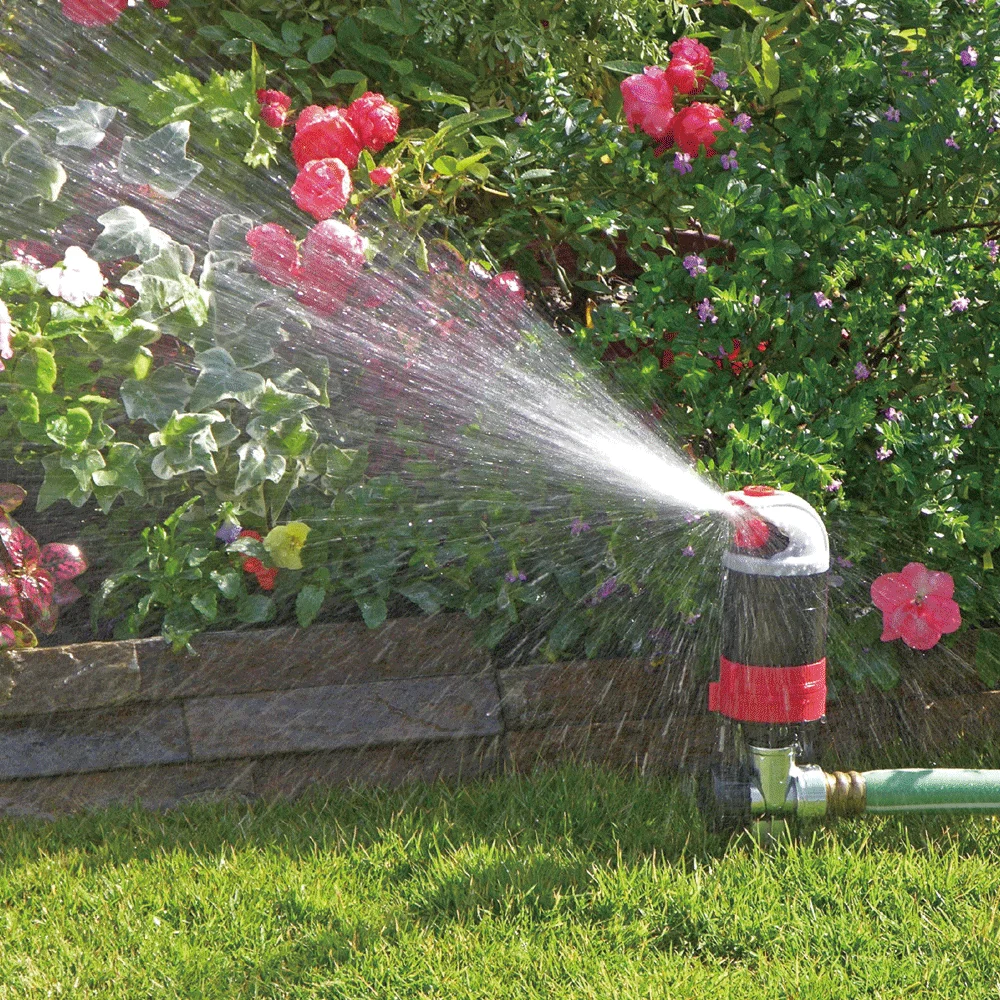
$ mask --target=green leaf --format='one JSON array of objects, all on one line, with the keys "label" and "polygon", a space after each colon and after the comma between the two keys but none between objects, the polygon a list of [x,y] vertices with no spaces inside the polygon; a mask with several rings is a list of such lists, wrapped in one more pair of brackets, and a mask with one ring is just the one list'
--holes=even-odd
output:
[{"label": "green leaf", "polygon": [[234,569],[222,571],[214,571],[210,573],[210,577],[224,597],[231,600],[236,598],[244,591],[242,574]]},{"label": "green leaf", "polygon": [[309,584],[302,587],[296,599],[295,610],[297,620],[300,626],[304,628],[309,626],[316,618],[325,600],[326,594],[325,588]]},{"label": "green leaf", "polygon": [[777,92],[779,87],[780,77],[779,69],[772,48],[765,38],[761,40],[762,72],[766,96],[770,96]]},{"label": "green leaf", "polygon": [[217,590],[204,590],[196,593],[191,599],[192,606],[209,622],[214,621],[218,617]]},{"label": "green leaf", "polygon": [[213,456],[218,451],[219,443],[213,433],[213,426],[226,424],[225,416],[215,411],[207,413],[187,414],[174,413],[160,431],[150,435],[149,439],[152,445],[164,448],[152,459],[151,470],[156,477],[166,480],[190,471],[201,470],[215,474],[217,470]]},{"label": "green leaf", "polygon": [[220,15],[227,25],[244,38],[254,43],[286,57],[293,55],[298,49],[297,44],[287,42],[277,37],[265,23],[255,18],[246,15],[237,11],[223,10]]},{"label": "green leaf", "polygon": [[272,599],[263,594],[247,594],[239,602],[237,607],[236,616],[239,621],[246,624],[256,624],[265,622],[271,619],[275,613],[275,606]]},{"label": "green leaf", "polygon": [[393,11],[379,7],[368,7],[358,11],[357,16],[376,26],[381,30],[389,33],[404,36],[410,35],[419,29],[419,23],[413,18],[407,15],[401,17]]},{"label": "green leaf", "polygon": [[994,690],[1000,687],[1000,632],[992,629],[981,629],[977,633],[975,661],[976,669],[980,678],[989,689]]},{"label": "green leaf", "polygon": [[144,261],[151,259],[172,242],[170,237],[162,231],[151,226],[144,214],[135,208],[123,205],[105,213],[96,220],[105,228],[93,245],[90,256],[97,261],[115,261],[133,259]]},{"label": "green leaf", "polygon": [[257,373],[240,369],[227,351],[219,346],[197,354],[193,363],[200,371],[188,405],[192,411],[198,411],[225,399],[234,399],[249,409],[265,388],[265,379]]},{"label": "green leaf", "polygon": [[82,407],[71,407],[64,414],[50,419],[46,422],[46,434],[54,442],[65,448],[77,448],[85,442],[93,427],[93,421],[89,411]]},{"label": "green leaf", "polygon": [[277,483],[281,481],[286,471],[286,458],[281,455],[268,454],[263,445],[255,441],[247,441],[237,451],[240,461],[234,489],[237,496],[242,494],[266,481]]},{"label": "green leaf", "polygon": [[399,589],[399,593],[417,605],[427,615],[437,614],[441,609],[444,596],[440,590],[428,583],[419,582]]},{"label": "green leaf", "polygon": [[328,79],[331,84],[353,84],[366,82],[366,78],[365,74],[354,70],[341,69],[334,72]]},{"label": "green leaf", "polygon": [[42,464],[45,471],[44,478],[36,499],[36,506],[39,511],[43,511],[58,501],[64,499],[78,507],[84,505],[91,492],[81,488],[77,479],[73,472],[60,466],[60,455],[47,455],[42,458]]},{"label": "green leaf", "polygon": [[165,125],[146,139],[141,140],[130,137],[124,138],[118,164],[118,172],[124,182],[142,186],[147,185],[169,199],[177,198],[193,181],[203,169],[201,164],[187,157],[187,147],[190,137],[190,121],[177,121]]},{"label": "green leaf", "polygon": [[142,477],[137,467],[137,463],[142,454],[140,448],[133,444],[125,442],[118,442],[111,445],[107,453],[105,468],[93,472],[94,493],[104,513],[108,512],[119,495],[127,490],[145,498],[146,492]]},{"label": "green leaf", "polygon": [[586,619],[583,614],[575,609],[571,609],[563,614],[555,623],[548,636],[548,644],[554,652],[561,652],[565,650],[578,640],[586,627]]},{"label": "green leaf", "polygon": [[33,347],[29,351],[19,354],[14,373],[14,381],[26,389],[46,395],[53,393],[58,374],[55,357],[52,351],[42,347]]},{"label": "green leaf", "polygon": [[172,242],[160,249],[157,254],[127,273],[121,280],[121,284],[137,288],[140,298],[133,308],[140,317],[153,321],[159,321],[172,314],[186,309],[194,324],[201,327],[208,319],[209,297],[190,276],[196,259],[190,248],[178,243]]},{"label": "green leaf", "polygon": [[331,34],[327,35],[322,35],[313,42],[306,51],[306,58],[310,64],[317,64],[322,62],[329,58],[336,51],[337,45],[336,35]]},{"label": "green leaf", "polygon": [[409,92],[416,100],[458,106],[468,112],[470,107],[468,100],[458,95],[434,90],[411,81],[408,85]]},{"label": "green leaf", "polygon": [[612,72],[627,75],[639,74],[643,73],[644,68],[644,64],[641,62],[621,60],[615,60],[602,63],[602,67]]},{"label": "green leaf", "polygon": [[148,378],[141,380],[127,379],[123,382],[120,393],[128,417],[133,420],[142,420],[158,428],[164,425],[175,411],[183,411],[192,393],[192,387],[179,369],[169,364],[155,370]]},{"label": "green leaf", "polygon": [[376,628],[386,620],[388,610],[386,603],[380,596],[358,596],[356,600],[366,625],[370,628]]},{"label": "green leaf", "polygon": [[16,204],[36,198],[50,202],[56,202],[67,179],[66,171],[59,161],[45,154],[41,146],[33,137],[25,136],[13,143],[3,156],[2,162],[6,170],[6,177],[0,197],[5,204]]},{"label": "green leaf", "polygon": [[116,108],[81,99],[72,106],[58,106],[38,112],[28,120],[51,126],[57,130],[56,145],[78,147],[89,150],[96,148],[105,138],[106,130],[116,116]]}]

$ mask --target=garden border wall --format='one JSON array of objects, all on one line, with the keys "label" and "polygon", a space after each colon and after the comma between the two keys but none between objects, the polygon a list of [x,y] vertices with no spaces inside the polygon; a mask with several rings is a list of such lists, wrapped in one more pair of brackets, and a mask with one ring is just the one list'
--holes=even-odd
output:
[{"label": "garden border wall", "polygon": [[[716,727],[705,711],[705,685],[677,685],[675,672],[634,660],[582,661],[499,668],[473,642],[472,624],[461,615],[395,620],[374,631],[359,623],[203,635],[192,642],[197,655],[174,654],[161,639],[87,644],[22,651],[0,657],[0,686],[11,695],[0,704],[0,815],[48,815],[136,800],[151,808],[166,808],[192,799],[290,797],[314,785],[354,782],[394,784],[413,779],[464,779],[578,759],[609,767],[661,774],[691,767],[707,758]],[[988,692],[977,678],[947,670],[933,658],[921,657],[896,693],[867,695],[863,714],[846,700],[832,704],[828,716],[830,753],[841,766],[862,766],[865,744],[898,742],[926,754],[960,739],[981,740],[1000,724],[1000,693]]]}]

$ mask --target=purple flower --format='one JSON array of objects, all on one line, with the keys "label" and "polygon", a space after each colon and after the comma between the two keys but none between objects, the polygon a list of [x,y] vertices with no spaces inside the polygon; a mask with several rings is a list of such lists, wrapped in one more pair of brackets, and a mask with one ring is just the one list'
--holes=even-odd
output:
[{"label": "purple flower", "polygon": [[697,307],[698,319],[703,323],[710,321],[714,324],[718,322],[718,318],[709,299],[706,296]]},{"label": "purple flower", "polygon": [[747,113],[739,113],[732,122],[742,132],[747,133],[754,126],[751,118]]},{"label": "purple flower", "polygon": [[701,520],[702,514],[693,514],[689,513],[684,515],[684,521],[689,524]]},{"label": "purple flower", "polygon": [[683,259],[683,267],[688,270],[689,275],[694,278],[701,274],[707,273],[706,261],[700,255],[690,254]]},{"label": "purple flower", "polygon": [[901,421],[903,414],[892,406],[883,411],[883,415],[887,421],[893,422],[897,423]]},{"label": "purple flower", "polygon": [[722,154],[720,161],[723,170],[737,170],[739,165],[737,159],[736,150],[730,150],[729,154]]},{"label": "purple flower", "polygon": [[876,459],[880,462],[886,461],[888,459],[893,455],[893,451],[882,446],[879,446],[875,453]]},{"label": "purple flower", "polygon": [[827,309],[832,307],[833,303],[822,291],[816,291],[814,295],[817,307],[821,309]]},{"label": "purple flower", "polygon": [[505,580],[509,583],[525,582],[527,578],[523,572],[510,571],[505,574]]},{"label": "purple flower", "polygon": [[896,122],[900,122],[900,111],[892,106],[890,105],[884,113],[884,116],[887,121]]},{"label": "purple flower", "polygon": [[827,484],[824,488],[827,492],[834,493],[838,492],[841,488],[843,484],[841,480],[833,479],[831,483]]},{"label": "purple flower", "polygon": [[970,417],[966,417],[962,414],[959,418],[959,422],[964,429],[971,429],[978,419],[978,415],[973,415]]},{"label": "purple flower", "polygon": [[617,580],[614,575],[603,582],[600,586],[595,599],[597,602],[602,601],[613,595],[617,587]]},{"label": "purple flower", "polygon": [[760,305],[760,295],[754,294],[752,301],[752,305],[756,307]]},{"label": "purple flower", "polygon": [[691,613],[684,618],[684,623],[689,626],[693,625],[701,618],[701,613]]},{"label": "purple flower", "polygon": [[908,78],[912,78],[915,74],[911,71],[905,69],[901,71],[901,75]]},{"label": "purple flower", "polygon": [[899,305],[898,310],[900,314],[905,314],[907,310],[907,307],[905,303]]},{"label": "purple flower", "polygon": [[976,67],[978,59],[978,54],[976,50],[970,46],[960,52],[960,57],[962,65],[968,67]]},{"label": "purple flower", "polygon": [[854,371],[854,377],[859,381],[863,381],[869,378],[871,373],[869,367],[862,362],[858,362],[855,366]]},{"label": "purple flower", "polygon": [[711,83],[721,90],[725,90],[729,87],[727,71],[722,70],[718,70],[709,77]]},{"label": "purple flower", "polygon": [[929,85],[934,85],[938,82],[937,78],[930,78],[928,82]]},{"label": "purple flower", "polygon": [[514,121],[517,125],[521,126],[525,125],[528,119],[528,112],[523,112],[523,113],[515,117]]},{"label": "purple flower", "polygon": [[682,551],[682,555],[686,557],[694,557],[696,553],[692,545],[687,545]]},{"label": "purple flower", "polygon": [[968,308],[970,301],[968,298],[963,295],[958,297],[950,303],[950,308],[953,313],[958,312],[965,312]]},{"label": "purple flower", "polygon": [[944,142],[945,146],[955,149],[961,149],[960,145],[954,140],[954,138],[949,136]]},{"label": "purple flower", "polygon": [[570,528],[570,532],[572,536],[577,536],[591,530],[591,525],[578,517],[572,521]]},{"label": "purple flower", "polygon": [[908,262],[902,265],[902,269],[908,271],[912,270],[912,264]]},{"label": "purple flower", "polygon": [[984,242],[983,246],[987,249],[992,263],[996,263],[998,258],[1000,255],[1000,245],[996,239],[991,239]]},{"label": "purple flower", "polygon": [[835,563],[842,568],[853,568],[853,562],[848,558],[840,556],[835,556]]},{"label": "purple flower", "polygon": [[240,524],[227,518],[215,533],[216,539],[227,545],[234,543],[239,538],[242,529]]},{"label": "purple flower", "polygon": [[691,163],[691,156],[688,154],[677,152],[674,158],[673,168],[680,174],[683,175],[692,171],[693,167]]}]

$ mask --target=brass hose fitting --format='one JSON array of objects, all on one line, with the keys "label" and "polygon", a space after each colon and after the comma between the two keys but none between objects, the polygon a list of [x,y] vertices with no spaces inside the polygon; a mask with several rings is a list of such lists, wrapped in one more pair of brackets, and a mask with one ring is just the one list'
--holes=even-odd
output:
[{"label": "brass hose fitting", "polygon": [[863,813],[866,807],[866,788],[864,775],[856,771],[824,772],[826,787],[826,816],[851,816]]}]

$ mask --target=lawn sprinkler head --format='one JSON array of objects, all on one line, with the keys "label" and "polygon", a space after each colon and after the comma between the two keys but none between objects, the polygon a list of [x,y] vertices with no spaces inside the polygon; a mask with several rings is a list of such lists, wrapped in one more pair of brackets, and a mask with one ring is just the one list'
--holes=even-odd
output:
[{"label": "lawn sprinkler head", "polygon": [[825,655],[827,614],[827,574],[830,564],[829,544],[824,524],[814,509],[797,495],[765,486],[750,486],[727,495],[733,506],[734,531],[730,546],[723,555],[722,640],[719,680],[709,686],[709,709],[720,714],[719,760],[713,768],[709,788],[703,798],[718,826],[729,827],[759,818],[767,821],[825,813],[826,794],[825,777],[820,768],[799,763],[814,754],[815,730],[826,713]]}]

